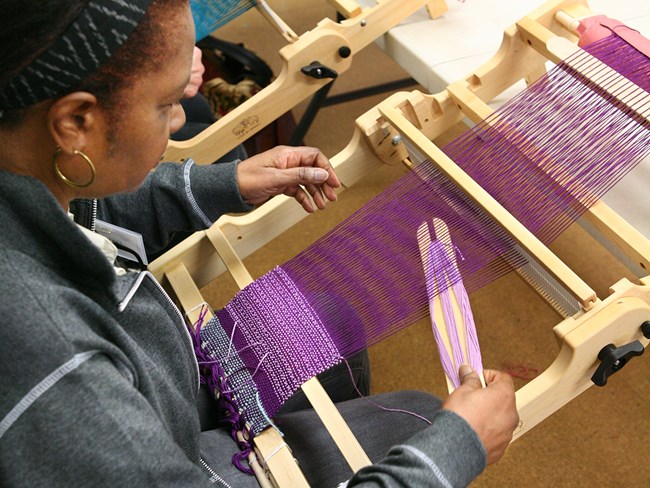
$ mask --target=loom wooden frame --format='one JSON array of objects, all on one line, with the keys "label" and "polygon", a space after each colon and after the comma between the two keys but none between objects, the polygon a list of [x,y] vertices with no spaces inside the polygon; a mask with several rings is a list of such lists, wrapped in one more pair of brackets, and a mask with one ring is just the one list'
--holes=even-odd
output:
[{"label": "loom wooden frame", "polygon": [[[561,37],[575,41],[568,19],[591,15],[585,0],[551,0],[505,31],[501,47],[490,61],[444,91],[434,95],[426,95],[417,91],[395,94],[357,119],[355,132],[348,146],[330,160],[346,189],[383,164],[400,164],[409,158],[404,144],[393,144],[395,136],[407,139],[435,162],[439,164],[463,187],[473,192],[475,183],[467,181],[453,161],[449,160],[431,141],[458,124],[466,117],[482,119],[491,112],[486,104],[522,78],[531,82],[545,72],[545,62],[553,52],[554,39]],[[554,362],[539,376],[517,391],[517,404],[521,420],[516,439],[591,386],[591,377],[598,363],[597,354],[607,344],[621,345],[637,340],[646,348],[650,341],[642,335],[641,324],[650,319],[650,277],[641,278],[637,285],[623,279],[612,285],[610,296],[600,300],[581,280],[547,249],[520,229],[495,203],[481,196],[478,200],[508,230],[513,229],[517,239],[550,269],[558,280],[566,284],[583,306],[581,311],[557,324],[553,330],[559,344],[559,352]],[[252,280],[241,260],[302,219],[305,215],[298,204],[286,197],[277,197],[246,216],[223,216],[210,229],[195,234],[150,265],[151,272],[176,295],[192,321],[197,307],[203,301],[199,289],[228,269],[241,287]],[[650,269],[650,241],[601,202],[597,202],[585,216],[601,233],[644,269]],[[267,479],[275,486],[307,486],[306,481],[293,461],[290,451],[272,429],[267,429],[254,440],[259,458],[267,461],[259,478],[262,486],[267,486]],[[308,384],[308,395],[318,411],[325,403],[324,423],[330,423],[329,414],[338,422],[340,418],[329,409],[331,402],[318,391],[312,395]],[[340,444],[349,442],[349,430],[337,423],[330,431]],[[368,462],[364,455],[357,452],[345,455],[353,468]]]},{"label": "loom wooden frame", "polygon": [[[210,164],[261,130],[331,81],[331,78],[315,79],[302,73],[301,68],[308,66],[315,60],[340,74],[348,70],[356,53],[420,8],[426,6],[433,17],[441,15],[447,10],[445,0],[379,0],[376,6],[362,8],[353,0],[327,0],[340,12],[348,18],[339,23],[325,18],[317,24],[315,28],[299,36],[284,36],[289,43],[278,52],[283,62],[280,73],[272,83],[191,139],[184,141],[170,141],[161,160],[181,162],[191,157],[197,164]],[[347,56],[340,55],[340,48],[348,47],[351,53]]]}]

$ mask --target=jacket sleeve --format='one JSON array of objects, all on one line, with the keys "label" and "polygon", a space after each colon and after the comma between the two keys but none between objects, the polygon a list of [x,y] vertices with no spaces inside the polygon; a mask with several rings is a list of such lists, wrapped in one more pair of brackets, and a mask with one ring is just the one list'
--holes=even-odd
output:
[{"label": "jacket sleeve", "polygon": [[148,177],[140,188],[133,192],[112,196],[99,200],[97,218],[142,234],[148,252],[152,253],[164,248],[176,232],[191,232],[207,228],[223,214],[245,212],[254,208],[244,202],[239,192],[236,169],[239,161],[206,165],[197,165],[191,159],[182,164],[170,163],[161,163]]},{"label": "jacket sleeve", "polygon": [[342,487],[387,487],[454,488],[467,486],[484,470],[486,461],[486,453],[482,444],[475,432],[464,419],[449,410],[440,410],[434,417],[431,426],[411,438],[406,442],[390,449],[383,460],[360,470]]},{"label": "jacket sleeve", "polygon": [[10,426],[0,435],[0,486],[150,486],[163,487],[210,486],[208,474],[184,453],[171,437],[151,407],[106,355],[97,353],[86,359],[67,363],[66,374],[59,378],[50,376],[38,394],[25,396],[29,402],[18,403],[19,409]]}]

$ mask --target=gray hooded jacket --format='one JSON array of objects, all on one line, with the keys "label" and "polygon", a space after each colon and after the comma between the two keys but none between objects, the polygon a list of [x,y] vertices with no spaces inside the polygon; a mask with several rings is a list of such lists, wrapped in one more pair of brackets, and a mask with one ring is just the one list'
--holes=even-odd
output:
[{"label": "gray hooded jacket", "polygon": [[[198,441],[200,429],[196,406],[198,370],[191,342],[180,313],[150,274],[130,272],[119,277],[100,251],[94,247],[38,180],[0,171],[0,403],[0,486],[210,486],[208,473],[200,466]],[[250,210],[237,193],[235,163],[196,167],[191,161],[183,165],[161,164],[138,192],[107,198],[96,207],[101,219],[142,233],[150,249],[164,247],[171,232],[203,229],[224,213]],[[442,436],[418,435],[411,444],[395,447],[385,462],[366,469],[351,480],[350,485],[395,486],[456,486],[468,484],[484,467],[485,453],[477,437],[462,419],[446,411],[432,425]],[[442,469],[441,477],[431,471]]]}]

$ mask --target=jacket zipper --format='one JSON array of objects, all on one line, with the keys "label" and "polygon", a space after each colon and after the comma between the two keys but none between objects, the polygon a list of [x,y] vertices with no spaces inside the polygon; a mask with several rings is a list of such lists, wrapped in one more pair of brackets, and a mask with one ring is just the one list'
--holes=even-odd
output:
[{"label": "jacket zipper", "polygon": [[148,270],[146,274],[154,283],[172,307],[176,312],[179,318],[181,324],[181,328],[190,347],[192,357],[197,381],[197,391],[200,391],[200,374],[198,361],[194,352],[194,343],[186,325],[185,320],[180,310],[166,292],[162,286]]},{"label": "jacket zipper", "polygon": [[188,330],[181,312],[166,292],[162,286],[149,271],[144,271],[139,273],[139,275],[136,281],[127,294],[124,300],[123,299],[119,306],[119,310],[122,311],[127,307],[130,300],[132,299],[145,277],[149,277],[164,297],[168,303],[176,313],[180,321],[184,336],[187,340],[191,350],[197,383],[197,392],[200,388],[200,377],[198,361],[194,352],[194,344]]},{"label": "jacket zipper", "polygon": [[[197,391],[200,390],[200,375],[198,361],[194,352],[194,344],[189,332],[185,324],[185,320],[181,312],[160,284],[150,272],[146,271],[141,272],[136,282],[120,305],[120,310],[124,310],[142,282],[144,277],[145,276],[149,276],[170,305],[176,312],[183,327],[181,327],[188,342],[192,353],[193,362],[197,381]],[[96,227],[98,204],[98,200],[93,198],[91,215],[90,230],[94,232]]]},{"label": "jacket zipper", "polygon": [[214,483],[218,483],[225,488],[230,488],[232,487],[212,469],[202,457],[200,457],[199,460],[203,467],[207,470],[210,475],[210,482],[214,484]]},{"label": "jacket zipper", "polygon": [[98,206],[98,202],[97,198],[92,200],[91,213],[91,220],[90,225],[89,227],[91,231],[95,232],[96,226],[97,214]]}]

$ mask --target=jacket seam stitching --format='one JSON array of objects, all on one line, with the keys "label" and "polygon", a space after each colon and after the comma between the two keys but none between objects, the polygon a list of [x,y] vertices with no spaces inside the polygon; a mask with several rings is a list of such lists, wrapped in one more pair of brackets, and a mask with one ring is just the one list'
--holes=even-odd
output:
[{"label": "jacket seam stitching", "polygon": [[403,445],[402,447],[413,454],[426,464],[429,465],[428,466],[445,488],[453,488],[452,484],[448,480],[444,475],[438,465],[428,456],[423,452],[417,449],[412,446],[407,445]]},{"label": "jacket seam stitching", "polygon": [[212,222],[205,214],[201,209],[198,204],[191,189],[191,182],[190,173],[191,167],[194,165],[194,161],[192,159],[188,159],[185,165],[183,173],[185,191],[188,199],[192,208],[203,222],[206,227],[210,227],[212,224]]},{"label": "jacket seam stitching", "polygon": [[76,354],[69,360],[57,368],[32,388],[8,413],[0,422],[0,440],[3,436],[28,408],[55,385],[60,380],[86,362],[86,361],[99,352],[98,350],[91,350],[85,352]]}]

